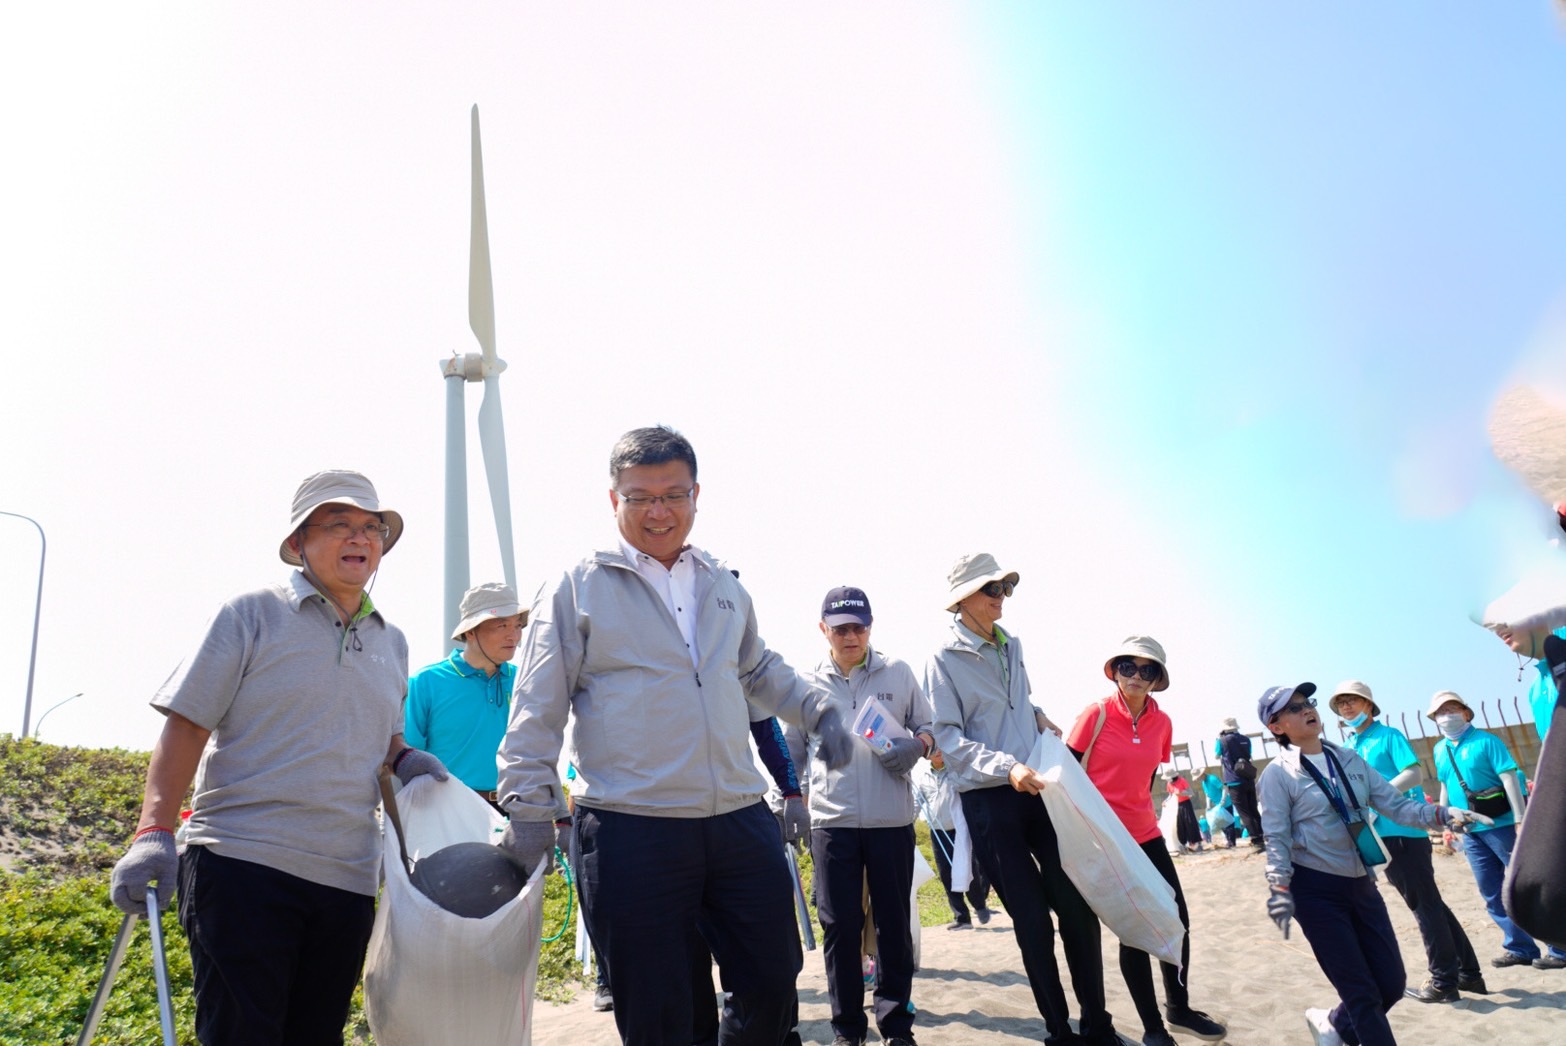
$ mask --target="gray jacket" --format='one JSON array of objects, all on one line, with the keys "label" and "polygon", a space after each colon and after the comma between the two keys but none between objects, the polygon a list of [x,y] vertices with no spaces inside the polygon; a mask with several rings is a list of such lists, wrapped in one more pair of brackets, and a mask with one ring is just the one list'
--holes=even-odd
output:
[{"label": "gray jacket", "polygon": [[[1296,865],[1344,877],[1357,877],[1368,874],[1350,834],[1329,798],[1300,763],[1303,757],[1298,747],[1286,748],[1265,767],[1256,783],[1267,856],[1266,875],[1272,885],[1289,886]],[[1411,827],[1441,828],[1446,818],[1445,807],[1417,802],[1396,791],[1382,776],[1371,769],[1355,751],[1323,741],[1324,745],[1337,759],[1361,808],[1372,807],[1382,816]],[[1352,817],[1354,805],[1345,794],[1342,801]]]},{"label": "gray jacket", "polygon": [[925,686],[933,707],[935,740],[961,792],[1007,784],[1012,766],[1029,758],[1040,732],[1029,699],[1031,693],[1019,638],[1009,635],[1000,653],[1005,659],[1008,671],[1003,674],[988,643],[954,620],[952,639],[933,655],[926,669]]},{"label": "gray jacket", "polygon": [[554,818],[563,808],[556,770],[568,716],[574,716],[572,761],[579,775],[572,796],[582,806],[642,815],[693,818],[727,814],[761,800],[767,786],[751,755],[749,725],[753,717],[776,715],[787,722],[816,724],[824,697],[761,641],[748,593],[729,570],[699,550],[690,548],[696,569],[696,666],[675,620],[658,593],[618,548],[596,552],[535,596],[522,646],[508,729],[497,756],[501,806],[525,820]]},{"label": "gray jacket", "polygon": [[[856,740],[850,762],[840,770],[828,770],[822,761],[810,758],[808,798],[812,827],[884,828],[910,825],[914,819],[914,803],[908,778],[887,771],[869,745]],[[888,659],[871,648],[865,665],[845,677],[829,656],[809,675],[810,681],[827,694],[830,705],[838,709],[845,727],[851,727],[865,701],[878,700],[886,706],[886,714],[913,734],[930,732],[931,710],[910,666],[900,660]],[[807,752],[813,757],[820,739],[795,727],[786,727],[785,734],[795,766],[804,766]]]}]

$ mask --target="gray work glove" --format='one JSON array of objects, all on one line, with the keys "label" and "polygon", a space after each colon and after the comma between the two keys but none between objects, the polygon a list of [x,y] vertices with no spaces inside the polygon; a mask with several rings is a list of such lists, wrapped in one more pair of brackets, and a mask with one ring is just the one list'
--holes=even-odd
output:
[{"label": "gray work glove", "polygon": [[1267,906],[1268,916],[1278,925],[1287,941],[1290,931],[1290,924],[1296,908],[1288,887],[1272,886]]},{"label": "gray work glove", "polygon": [[844,725],[840,713],[834,708],[828,708],[819,717],[812,732],[819,738],[815,755],[831,770],[840,769],[850,761],[855,740]]},{"label": "gray work glove", "polygon": [[877,758],[888,771],[899,776],[905,776],[925,753],[923,743],[916,738],[904,737],[891,740],[886,748],[877,753]]},{"label": "gray work glove", "polygon": [[784,797],[781,818],[784,841],[790,844],[803,844],[808,841],[811,825],[806,803],[800,795]]},{"label": "gray work glove", "polygon": [[120,909],[129,914],[144,915],[146,911],[146,890],[149,884],[157,885],[160,911],[167,909],[175,892],[178,870],[178,857],[172,832],[154,831],[141,835],[133,841],[124,856],[115,864],[111,878],[111,900]]},{"label": "gray work glove", "polygon": [[1492,818],[1469,810],[1455,807],[1447,807],[1445,811],[1448,824],[1452,831],[1458,833],[1465,833],[1474,825],[1493,826],[1494,822]]},{"label": "gray work glove", "polygon": [[522,866],[525,875],[530,876],[541,860],[546,864],[545,875],[553,871],[553,853],[556,843],[556,828],[551,821],[519,820],[514,816],[508,820],[508,824],[502,835],[501,844]]},{"label": "gray work glove", "polygon": [[437,781],[446,781],[450,775],[440,760],[429,752],[410,747],[403,750],[395,760],[394,772],[404,786],[416,777],[429,774]]}]

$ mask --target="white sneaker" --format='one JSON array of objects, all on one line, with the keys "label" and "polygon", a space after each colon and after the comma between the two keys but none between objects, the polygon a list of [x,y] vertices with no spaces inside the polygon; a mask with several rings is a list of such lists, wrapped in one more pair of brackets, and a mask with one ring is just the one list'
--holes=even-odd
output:
[{"label": "white sneaker", "polygon": [[1344,1046],[1344,1042],[1331,1023],[1329,1010],[1320,1008],[1306,1009],[1304,1016],[1308,1027],[1313,1035],[1316,1046]]}]

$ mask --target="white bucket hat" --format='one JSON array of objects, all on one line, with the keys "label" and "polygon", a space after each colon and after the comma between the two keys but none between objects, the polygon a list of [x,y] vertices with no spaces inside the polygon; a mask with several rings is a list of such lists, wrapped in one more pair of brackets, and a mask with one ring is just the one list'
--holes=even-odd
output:
[{"label": "white bucket hat", "polygon": [[1220,734],[1227,731],[1236,732],[1240,731],[1236,717],[1226,717],[1221,721],[1220,730]]},{"label": "white bucket hat", "polygon": [[1460,695],[1450,690],[1443,690],[1435,693],[1432,698],[1427,713],[1427,718],[1434,720],[1438,709],[1449,701],[1457,701],[1468,712],[1470,721],[1473,717],[1474,711]]},{"label": "white bucket hat", "polygon": [[1334,690],[1329,702],[1329,709],[1336,715],[1342,715],[1338,707],[1340,696],[1358,696],[1371,704],[1371,718],[1380,717],[1381,711],[1372,696],[1371,688],[1366,684],[1360,681],[1351,679],[1340,682]]},{"label": "white bucket hat", "polygon": [[317,508],[327,504],[347,504],[381,516],[390,532],[383,543],[382,553],[389,552],[403,532],[403,519],[399,513],[381,507],[373,484],[361,473],[349,470],[327,470],[310,475],[300,485],[294,497],[288,533],[280,544],[279,552],[282,560],[292,566],[303,566],[298,552],[289,547],[288,541]]},{"label": "white bucket hat", "polygon": [[949,590],[946,609],[947,613],[957,613],[960,603],[990,582],[1000,580],[1008,581],[1015,586],[1020,582],[1020,576],[1016,571],[1002,571],[993,556],[987,552],[961,556],[948,573]]},{"label": "white bucket hat", "polygon": [[451,637],[453,641],[460,641],[464,635],[486,620],[522,615],[522,623],[526,625],[527,611],[521,607],[515,590],[505,583],[492,582],[481,584],[465,591],[459,606],[460,620]]},{"label": "white bucket hat", "polygon": [[1104,674],[1110,681],[1115,681],[1115,675],[1112,667],[1115,661],[1125,657],[1138,657],[1156,662],[1162,670],[1160,679],[1152,685],[1151,690],[1156,692],[1166,690],[1169,685],[1169,676],[1164,649],[1158,642],[1150,637],[1142,636],[1131,636],[1122,641],[1120,648],[1104,663]]}]

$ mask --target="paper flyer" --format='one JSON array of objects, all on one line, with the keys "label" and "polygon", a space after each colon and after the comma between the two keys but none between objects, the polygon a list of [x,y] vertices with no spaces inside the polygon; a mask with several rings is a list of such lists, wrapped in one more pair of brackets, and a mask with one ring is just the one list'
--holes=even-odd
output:
[{"label": "paper flyer", "polygon": [[899,723],[886,714],[885,706],[878,700],[872,699],[867,701],[858,714],[853,725],[853,732],[877,751],[885,750],[893,739],[909,737],[908,731]]}]

